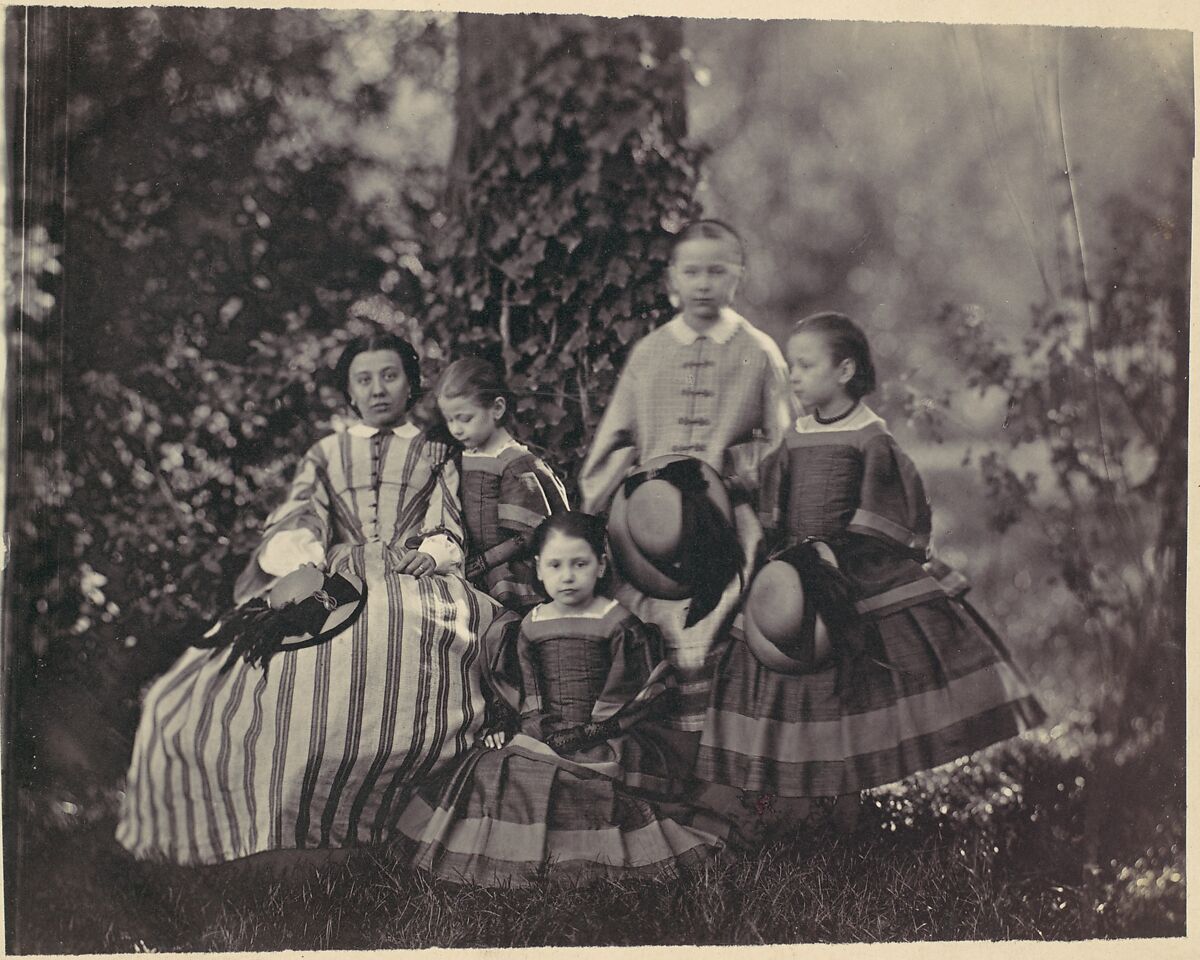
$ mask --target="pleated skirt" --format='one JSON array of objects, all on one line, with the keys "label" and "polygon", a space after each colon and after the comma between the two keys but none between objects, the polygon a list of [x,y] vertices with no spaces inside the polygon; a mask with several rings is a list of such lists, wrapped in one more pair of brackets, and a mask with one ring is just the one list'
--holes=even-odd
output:
[{"label": "pleated skirt", "polygon": [[361,573],[368,587],[367,608],[350,630],[319,646],[275,655],[265,670],[239,661],[224,674],[225,652],[190,649],[147,692],[131,758],[116,839],[136,857],[186,864],[212,864],[270,850],[346,847],[389,840],[414,784],[432,777],[469,750],[482,723],[485,704],[480,685],[479,638],[498,618],[514,616],[455,576],[417,578],[386,573],[383,554],[359,546],[339,564]]},{"label": "pleated skirt", "polygon": [[524,886],[541,880],[578,882],[603,878],[675,876],[715,855],[723,845],[720,822],[698,811],[663,815],[659,806],[624,787],[620,764],[596,756],[607,753],[605,746],[574,757],[562,757],[539,741],[520,733],[499,751],[478,747],[433,790],[421,789],[399,818],[400,843],[413,865],[449,881],[486,886]]},{"label": "pleated skirt", "polygon": [[850,689],[839,690],[837,672],[833,667],[807,675],[783,675],[763,667],[740,639],[740,617],[734,627],[735,638],[717,672],[697,756],[696,775],[705,782],[779,796],[814,797],[851,793],[899,780],[912,773],[949,762],[1038,725],[1046,716],[994,631],[970,604],[947,596],[893,612],[877,620],[886,664],[865,663]]}]

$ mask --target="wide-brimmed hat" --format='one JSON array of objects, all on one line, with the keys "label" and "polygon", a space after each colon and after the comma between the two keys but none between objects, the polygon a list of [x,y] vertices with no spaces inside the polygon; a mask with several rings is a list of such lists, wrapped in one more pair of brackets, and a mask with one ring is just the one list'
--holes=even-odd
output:
[{"label": "wide-brimmed hat", "polygon": [[206,648],[230,647],[230,655],[222,669],[227,670],[240,655],[249,663],[265,666],[275,653],[312,647],[328,641],[349,629],[365,608],[367,590],[364,582],[352,572],[327,574],[315,566],[307,565],[280,579],[265,596],[251,599],[224,616],[208,631],[191,645]]},{"label": "wide-brimmed hat", "polygon": [[630,471],[617,490],[609,513],[608,534],[618,570],[627,581],[649,596],[672,600],[693,599],[686,625],[693,624],[713,610],[727,585],[742,572],[743,554],[733,522],[733,507],[728,493],[717,472],[704,461],[680,455],[666,455],[652,459]]},{"label": "wide-brimmed hat", "polygon": [[784,674],[805,674],[819,671],[829,666],[839,652],[854,653],[849,647],[859,645],[854,630],[856,617],[849,583],[837,568],[833,553],[826,545],[806,542],[783,551],[763,566],[752,581],[742,613],[743,639],[756,658],[768,669]]}]

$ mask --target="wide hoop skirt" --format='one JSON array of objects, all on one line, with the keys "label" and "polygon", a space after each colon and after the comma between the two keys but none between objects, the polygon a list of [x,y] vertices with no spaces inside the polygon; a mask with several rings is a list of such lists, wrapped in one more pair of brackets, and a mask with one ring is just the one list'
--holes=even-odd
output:
[{"label": "wide hoop skirt", "polygon": [[675,876],[713,856],[722,847],[727,828],[712,816],[673,803],[668,817],[659,806],[621,784],[622,772],[608,745],[564,758],[536,739],[520,734],[499,751],[480,747],[447,777],[438,792],[419,791],[402,816],[399,825],[413,864],[449,881],[489,886],[525,886],[544,878],[572,881],[638,876]]},{"label": "wide hoop skirt", "polygon": [[511,615],[456,576],[411,577],[390,572],[390,553],[376,542],[339,551],[332,567],[357,571],[368,585],[367,608],[350,630],[317,647],[276,654],[264,670],[239,660],[224,674],[225,652],[190,649],[147,691],[134,745],[116,839],[137,857],[186,864],[211,864],[270,850],[346,847],[389,840],[414,784],[439,773],[448,762],[467,754],[482,723],[485,704],[480,688],[479,639],[483,632]]},{"label": "wide hoop skirt", "polygon": [[876,787],[961,757],[1039,725],[1046,717],[997,635],[972,606],[960,598],[947,597],[895,611],[876,621],[887,665],[866,662],[851,689],[839,690],[836,668],[805,675],[783,675],[763,667],[740,638],[740,616],[734,626],[735,639],[718,669],[698,753],[696,775],[703,781],[748,791],[795,797],[836,796]]}]

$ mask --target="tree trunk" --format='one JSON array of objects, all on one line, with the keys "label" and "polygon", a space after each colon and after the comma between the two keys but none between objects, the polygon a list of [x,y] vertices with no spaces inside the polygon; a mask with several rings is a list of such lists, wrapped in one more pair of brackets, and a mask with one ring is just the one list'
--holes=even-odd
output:
[{"label": "tree trunk", "polygon": [[[456,18],[457,29],[458,81],[455,97],[456,130],[449,163],[447,189],[451,209],[461,213],[461,205],[467,198],[481,139],[486,138],[534,59],[569,31],[589,31],[604,23],[597,18],[578,15],[518,14],[508,15],[459,13]],[[683,45],[682,21],[671,18],[628,18],[640,21],[656,52],[656,56],[675,76],[675,95],[664,104],[669,133],[680,140],[686,135],[686,108],[683,63],[678,55]]]},{"label": "tree trunk", "polygon": [[602,409],[629,345],[670,310],[663,281],[673,225],[694,216],[698,153],[686,141],[686,77],[681,20],[667,18],[459,14],[458,27],[459,86],[456,95],[456,127],[445,197],[448,222],[438,233],[439,300],[430,315],[444,341],[501,341],[519,414],[562,472],[569,476],[592,425],[587,410]]}]

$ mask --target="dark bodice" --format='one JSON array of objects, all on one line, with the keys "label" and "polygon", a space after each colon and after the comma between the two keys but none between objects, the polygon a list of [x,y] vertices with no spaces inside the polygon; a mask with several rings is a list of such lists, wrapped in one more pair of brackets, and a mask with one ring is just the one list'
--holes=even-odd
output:
[{"label": "dark bodice", "polygon": [[[532,613],[523,620],[515,646],[520,670],[519,696],[522,731],[540,740],[562,729],[596,722],[597,716],[609,717],[638,696],[662,657],[655,632],[615,602],[602,617],[552,616],[534,620]],[[660,698],[661,689],[637,708],[643,711]]]},{"label": "dark bodice", "polygon": [[838,539],[845,535],[848,526],[859,505],[863,474],[863,454],[857,445],[830,445],[794,447],[788,451],[789,460],[786,520],[788,535],[797,540],[811,537],[828,540]]},{"label": "dark bodice", "polygon": [[529,649],[530,659],[542,699],[543,729],[547,731],[589,721],[596,702],[604,688],[611,660],[610,639],[597,637],[547,636],[531,641]]},{"label": "dark bodice", "polygon": [[834,549],[840,568],[854,584],[861,600],[872,600],[897,589],[896,602],[924,598],[918,584],[936,585],[922,569],[928,550],[931,516],[923,485],[912,461],[900,451],[880,420],[868,411],[858,419],[872,418],[861,426],[844,429],[797,431],[787,437],[782,510],[788,542],[812,538],[824,540]]},{"label": "dark bodice", "polygon": [[460,482],[460,498],[463,510],[464,523],[470,539],[470,551],[482,552],[494,546],[505,538],[498,524],[498,508],[501,486],[501,474],[475,470],[464,470]]}]

